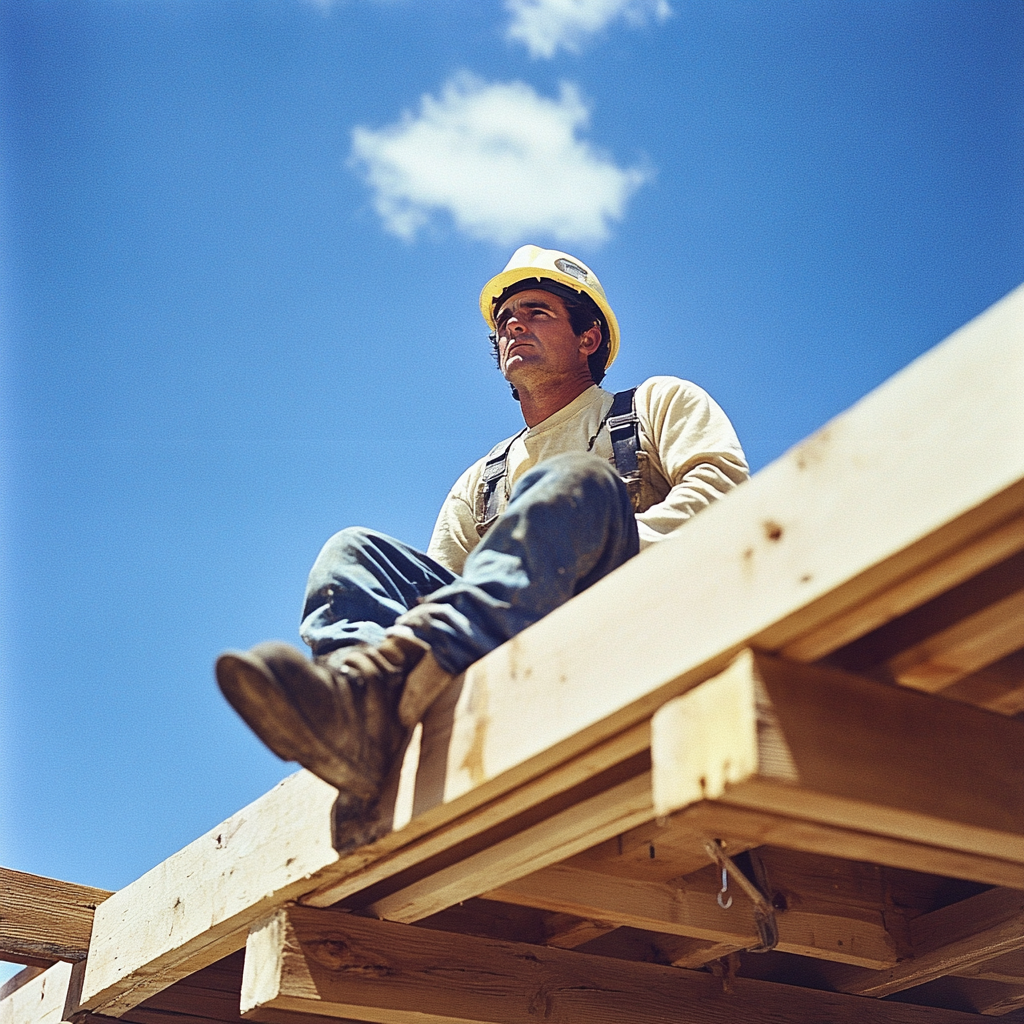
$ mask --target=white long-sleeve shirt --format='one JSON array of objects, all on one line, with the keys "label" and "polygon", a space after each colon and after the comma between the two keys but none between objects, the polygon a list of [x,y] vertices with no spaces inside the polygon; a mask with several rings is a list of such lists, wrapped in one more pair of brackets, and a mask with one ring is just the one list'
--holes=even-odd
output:
[{"label": "white long-sleeve shirt", "polygon": [[[735,431],[724,412],[705,391],[691,382],[661,375],[644,381],[636,390],[634,404],[638,416],[641,453],[640,511],[636,513],[641,549],[665,538],[713,501],[749,477],[749,469]],[[509,450],[503,494],[499,495],[502,510],[515,483],[523,473],[549,457],[569,451],[589,451],[613,462],[612,447],[606,421],[614,395],[594,384],[568,405],[518,436]],[[428,554],[458,574],[462,572],[466,558],[481,538],[481,494],[484,457],[460,475],[441,508],[428,549]]]}]

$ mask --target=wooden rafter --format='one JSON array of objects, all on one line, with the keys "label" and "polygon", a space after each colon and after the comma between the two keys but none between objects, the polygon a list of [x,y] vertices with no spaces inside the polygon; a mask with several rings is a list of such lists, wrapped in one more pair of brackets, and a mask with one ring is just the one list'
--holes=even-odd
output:
[{"label": "wooden rafter", "polygon": [[904,843],[908,858],[901,866],[930,871],[932,849],[947,849],[1016,865],[1021,888],[1024,882],[1024,724],[917,692],[882,685],[836,670],[790,662],[746,652],[723,673],[663,707],[652,720],[652,773],[656,812],[662,816],[707,799],[896,839]]},{"label": "wooden rafter", "polygon": [[855,994],[882,997],[920,985],[949,974],[968,973],[990,961],[1024,949],[1024,892],[993,889],[967,900],[927,914],[909,923],[910,955],[900,963],[883,970],[865,971],[832,965],[823,968],[831,984],[839,990]]},{"label": "wooden rafter", "polygon": [[84,959],[87,953],[95,908],[111,895],[110,891],[75,884],[0,867],[0,959],[43,967],[60,960],[75,962]]},{"label": "wooden rafter", "polygon": [[[733,903],[727,910],[718,905],[715,886],[695,890],[680,884],[643,882],[557,865],[489,891],[485,897],[605,920],[644,930],[694,937],[738,950],[759,945],[751,901],[740,891],[731,894]],[[889,932],[881,912],[849,908],[817,906],[778,914],[779,950],[877,969],[896,965],[900,951],[896,940]]]}]

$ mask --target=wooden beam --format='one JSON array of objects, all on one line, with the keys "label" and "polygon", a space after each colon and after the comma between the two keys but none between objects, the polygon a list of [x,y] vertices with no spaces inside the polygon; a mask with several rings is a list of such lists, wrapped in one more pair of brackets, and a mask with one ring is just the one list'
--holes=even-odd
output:
[{"label": "wooden beam", "polygon": [[689,1024],[760,1024],[769,1019],[796,1024],[894,1022],[966,1022],[966,1015],[736,978],[727,994],[719,981],[707,974],[556,949],[425,931],[415,927],[363,919],[329,910],[294,907],[280,910],[250,933],[242,982],[241,1009],[245,1018],[276,1022],[278,1013],[300,1013],[401,1024],[453,1024],[472,1021],[478,1024],[534,1024],[539,1019],[604,1024],[626,1020],[636,1024],[684,1020]]},{"label": "wooden beam", "polygon": [[64,1019],[67,998],[74,965],[68,962],[57,962],[0,1000],[0,1024],[59,1024]]},{"label": "wooden beam", "polygon": [[887,666],[894,679],[902,685],[931,693],[937,692],[976,671],[996,662],[1024,645],[1024,588],[930,637],[892,659]]},{"label": "wooden beam", "polygon": [[[485,898],[600,919],[643,930],[689,936],[741,949],[759,945],[751,901],[740,890],[730,894],[734,904],[726,911],[717,903],[717,888],[709,886],[694,890],[683,881],[676,885],[630,880],[564,866],[556,865],[485,893]],[[846,911],[836,908],[797,909],[777,913],[780,951],[878,969],[895,965],[899,956],[898,945],[888,931],[882,913],[850,908]]]},{"label": "wooden beam", "polygon": [[547,917],[547,930],[543,944],[565,949],[572,949],[612,932],[617,926],[610,923],[578,918],[572,915],[552,914]]},{"label": "wooden beam", "polygon": [[406,923],[418,921],[464,900],[481,895],[493,887],[562,860],[651,818],[653,814],[650,775],[645,773],[599,794],[487,848],[374,902],[368,909],[378,918]]},{"label": "wooden beam", "polygon": [[[470,668],[461,686],[446,747],[423,754],[433,760],[420,773],[431,794],[415,801],[410,825],[358,850],[335,851],[330,828],[331,789],[301,774],[102,904],[95,923],[82,1005],[115,1015],[242,944],[247,925],[274,906],[301,896],[324,903],[344,897],[515,817],[531,801],[540,802],[613,764],[593,752],[642,726],[660,705],[721,670],[747,644],[776,651],[1024,513],[1024,423],[1018,398],[1024,387],[1024,289],[1017,290],[701,516],[674,538],[641,555]],[[985,393],[986,416],[977,416],[976,393]]]},{"label": "wooden beam", "polygon": [[[656,813],[663,815],[707,799],[1016,863],[1024,880],[1024,723],[915,692],[886,686],[836,670],[793,663],[747,652],[716,678],[666,705],[652,720],[652,771]],[[929,866],[905,864],[923,871]]]},{"label": "wooden beam", "polygon": [[95,908],[112,894],[108,891],[0,867],[0,959],[37,966],[46,966],[59,960],[75,962],[84,959],[87,953]]},{"label": "wooden beam", "polygon": [[831,856],[1007,887],[1024,889],[1024,873],[1018,863],[984,855],[937,847],[933,845],[891,836],[866,833],[857,828],[821,823],[799,816],[790,816],[712,801],[703,801],[687,808],[670,819],[673,823],[678,819],[690,827],[701,829],[705,835],[722,838],[742,849],[765,844],[790,850]]},{"label": "wooden beam", "polygon": [[1024,550],[1024,517],[1018,516],[952,551],[904,579],[896,581],[879,594],[811,630],[785,646],[779,653],[788,659],[805,662],[820,660],[849,643],[882,626],[989,568]]},{"label": "wooden beam", "polygon": [[831,984],[840,991],[879,998],[915,987],[949,974],[958,974],[1005,954],[1024,949],[1024,892],[995,889],[914,919],[909,924],[911,955],[899,964],[881,971],[865,971],[839,965],[825,965],[822,969]]},{"label": "wooden beam", "polygon": [[1012,716],[1024,711],[1024,651],[1019,651],[960,680],[951,686],[942,690],[941,695],[945,698],[972,704],[1003,715]]},{"label": "wooden beam", "polygon": [[975,964],[961,965],[949,973],[959,977],[974,978],[1015,985],[1024,985],[1024,948],[1013,952],[985,959]]}]

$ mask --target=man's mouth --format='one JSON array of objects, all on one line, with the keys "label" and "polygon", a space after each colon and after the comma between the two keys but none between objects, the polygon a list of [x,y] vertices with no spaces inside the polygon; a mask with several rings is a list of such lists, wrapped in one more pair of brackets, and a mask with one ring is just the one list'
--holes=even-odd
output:
[{"label": "man's mouth", "polygon": [[518,348],[523,346],[531,344],[533,339],[527,336],[520,336],[510,343],[507,349],[507,354],[510,355]]}]

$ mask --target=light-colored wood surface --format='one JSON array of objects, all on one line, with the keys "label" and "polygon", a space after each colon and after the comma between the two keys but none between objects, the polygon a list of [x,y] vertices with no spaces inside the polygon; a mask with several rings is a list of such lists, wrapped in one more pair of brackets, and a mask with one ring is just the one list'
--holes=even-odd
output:
[{"label": "light-colored wood surface", "polygon": [[73,962],[84,959],[87,953],[95,908],[111,895],[107,890],[70,883],[0,867],[0,959],[43,967],[60,959]]},{"label": "light-colored wood surface", "polygon": [[37,976],[24,984],[0,1001],[0,1024],[58,1024],[63,1019],[70,980],[72,975],[73,965],[69,962],[57,962]]},{"label": "light-colored wood surface", "polygon": [[[666,815],[706,798],[811,821],[1004,860],[1024,866],[1024,723],[934,697],[861,679],[850,674],[747,652],[698,690],[669,702],[652,720],[652,774],[656,814]],[[717,716],[717,705],[730,709],[740,699],[748,701],[757,719],[756,729],[737,727],[735,714]],[[714,763],[690,753],[696,747],[715,750]]]},{"label": "light-colored wood surface", "polygon": [[47,968],[34,966],[25,966],[22,970],[9,978],[0,985],[0,1000],[5,998],[34,978],[39,976]]},{"label": "light-colored wood surface", "polygon": [[826,622],[786,645],[779,653],[788,659],[807,662],[820,660],[846,644],[855,640],[1024,549],[1024,517],[1015,517],[903,579],[895,582],[873,598]]},{"label": "light-colored wood surface", "polygon": [[275,1022],[275,1011],[377,1021],[383,1024],[449,1024],[472,1021],[499,1024],[535,1024],[539,1020],[603,1024],[664,1024],[684,1020],[691,1024],[753,1024],[784,1020],[793,1024],[880,1024],[884,1022],[950,1024],[971,1021],[970,1015],[735,978],[727,994],[721,982],[709,974],[593,956],[565,950],[428,932],[414,927],[353,917],[332,911],[295,907],[276,912],[279,923],[255,929],[247,946],[242,1001],[244,1017]]},{"label": "light-colored wood surface", "polygon": [[[313,905],[328,905],[469,840],[648,748],[649,726],[643,723],[589,750],[554,772],[504,793],[485,788],[454,804],[440,804],[418,816],[405,829],[385,835],[380,841],[340,856],[334,848],[331,817],[336,791],[307,772],[298,772],[249,806],[112,897],[94,928],[81,1007],[117,1017],[157,992],[244,945],[248,927],[271,907],[302,896]],[[422,744],[428,745],[432,731],[425,721]]]},{"label": "light-colored wood surface", "polygon": [[[450,852],[479,835],[507,825],[524,813],[586,783],[606,770],[647,751],[650,744],[649,723],[644,722],[560,765],[558,769],[490,798],[495,788],[487,785],[450,804],[429,803],[403,832],[386,836],[376,844],[357,852],[361,863],[346,870],[355,857],[341,863],[338,869],[325,873],[320,885],[301,899],[310,906],[328,906],[421,863],[449,854],[452,863],[458,855]],[[425,723],[423,744],[426,750],[433,749],[432,740],[447,727],[443,725],[436,730]],[[420,781],[438,761],[432,760],[416,776]],[[418,781],[416,799],[421,795]],[[409,832],[412,838],[402,844]]]},{"label": "light-colored wood surface", "polygon": [[[557,864],[486,893],[486,898],[609,921],[648,931],[678,934],[730,946],[735,949],[759,945],[751,901],[734,885],[733,904],[725,910],[717,902],[718,889],[713,885],[698,890],[688,887],[683,879],[678,885],[631,880]],[[861,909],[815,907],[778,912],[779,950],[875,969],[896,965],[899,953],[896,941],[888,932],[882,912]]]},{"label": "light-colored wood surface", "polygon": [[576,805],[373,903],[368,910],[381,919],[409,923],[420,920],[462,901],[479,895],[495,886],[555,863],[651,818],[653,814],[650,776],[647,772]]},{"label": "light-colored wood surface", "polygon": [[767,844],[785,849],[831,856],[995,885],[1024,889],[1024,871],[1019,863],[985,855],[938,847],[931,844],[861,831],[857,828],[811,821],[803,818],[716,802],[700,802],[671,817],[674,822],[678,816],[688,828],[699,829],[706,835],[726,838],[744,849]]},{"label": "light-colored wood surface", "polygon": [[109,898],[97,910],[80,1007],[115,1016],[177,980],[237,949],[248,923],[280,902],[297,897],[310,888],[309,878],[339,861],[332,844],[330,823],[336,790],[305,771],[285,779],[270,792]]}]

